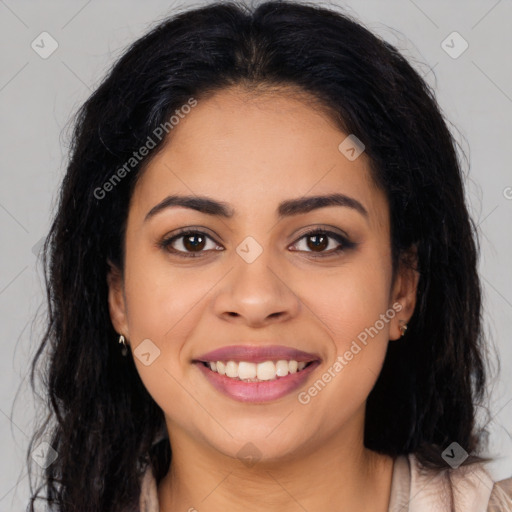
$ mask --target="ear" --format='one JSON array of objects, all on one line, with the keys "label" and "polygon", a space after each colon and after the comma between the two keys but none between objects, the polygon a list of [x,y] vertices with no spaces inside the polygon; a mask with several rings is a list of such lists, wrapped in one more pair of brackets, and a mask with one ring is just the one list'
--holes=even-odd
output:
[{"label": "ear", "polygon": [[127,338],[129,338],[129,332],[126,311],[126,302],[124,292],[124,284],[121,270],[108,259],[109,270],[107,275],[108,293],[108,300],[110,317],[115,330],[120,334],[122,334]]},{"label": "ear", "polygon": [[416,299],[417,287],[419,279],[417,251],[417,247],[413,246],[401,256],[391,295],[391,299],[390,308],[394,303],[396,314],[390,323],[390,333],[389,331],[390,340],[395,340],[401,337],[400,326],[408,323],[414,312],[416,304]]}]

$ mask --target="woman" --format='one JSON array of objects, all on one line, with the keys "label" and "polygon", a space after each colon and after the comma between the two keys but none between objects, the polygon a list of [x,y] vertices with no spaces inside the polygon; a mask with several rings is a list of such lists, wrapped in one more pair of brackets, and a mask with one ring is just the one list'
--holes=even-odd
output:
[{"label": "woman", "polygon": [[56,420],[49,442],[58,457],[46,467],[44,484],[49,502],[64,511],[247,510],[455,511],[512,510],[511,479],[496,484],[485,469],[481,433],[475,421],[476,406],[483,401],[486,378],[475,233],[467,211],[455,146],[430,89],[396,50],[344,15],[307,4],[268,1],[253,10],[233,3],[212,4],[166,20],[130,47],[78,113],[70,164],[62,185],[59,208],[44,248],[48,256],[49,327],[32,366],[48,350],[48,393]]}]

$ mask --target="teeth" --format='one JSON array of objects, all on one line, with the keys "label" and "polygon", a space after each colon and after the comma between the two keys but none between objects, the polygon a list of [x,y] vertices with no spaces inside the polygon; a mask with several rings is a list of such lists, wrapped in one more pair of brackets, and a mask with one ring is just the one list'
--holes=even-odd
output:
[{"label": "teeth", "polygon": [[[216,371],[221,375],[225,375],[225,365],[224,363],[219,361],[219,362],[216,363]],[[211,366],[210,366],[213,371],[215,371]]]},{"label": "teeth", "polygon": [[229,377],[233,378],[238,377],[238,365],[236,362],[232,361],[228,361],[226,365],[226,376]]},{"label": "teeth", "polygon": [[255,363],[245,362],[240,362],[238,365],[238,371],[237,375],[241,380],[248,379],[252,379],[256,378],[257,374],[257,366]]},{"label": "teeth", "polygon": [[276,365],[271,361],[265,361],[267,362],[260,363],[256,365],[257,371],[257,376],[258,380],[262,380],[264,381],[268,380],[272,380],[276,378]]},{"label": "teeth", "polygon": [[293,374],[304,369],[307,363],[305,362],[298,362],[294,360],[280,360],[276,361],[267,361],[260,363],[256,363],[241,361],[240,362],[230,361],[225,362],[219,361],[207,363],[211,370],[222,375],[235,379],[253,382],[274,380],[278,377],[286,377],[289,373]]},{"label": "teeth", "polygon": [[280,377],[283,377],[289,374],[289,364],[286,360],[281,360],[277,362],[276,367],[276,375]]}]

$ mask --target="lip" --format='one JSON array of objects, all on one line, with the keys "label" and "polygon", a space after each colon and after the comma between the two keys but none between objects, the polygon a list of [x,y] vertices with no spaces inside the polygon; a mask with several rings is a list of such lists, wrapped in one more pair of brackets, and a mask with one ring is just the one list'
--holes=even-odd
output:
[{"label": "lip", "polygon": [[295,360],[298,362],[303,362],[320,361],[321,359],[318,355],[298,350],[293,348],[280,345],[254,346],[240,345],[223,347],[209,352],[195,358],[193,362],[202,362],[233,361],[237,362],[244,361],[258,363],[267,361],[288,360]]},{"label": "lip", "polygon": [[272,381],[252,382],[246,382],[221,375],[213,371],[199,360],[194,363],[214,388],[228,397],[240,402],[261,403],[273,401],[278,399],[294,391],[303,385],[311,374],[320,364],[320,360],[315,360],[300,371],[283,377],[279,377]]}]

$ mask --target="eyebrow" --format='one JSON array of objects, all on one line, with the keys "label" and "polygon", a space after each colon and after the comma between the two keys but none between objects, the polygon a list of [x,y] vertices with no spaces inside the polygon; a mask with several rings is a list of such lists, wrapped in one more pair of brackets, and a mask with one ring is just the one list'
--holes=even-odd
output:
[{"label": "eyebrow", "polygon": [[[311,211],[325,207],[334,206],[348,207],[358,212],[367,219],[369,215],[365,207],[357,200],[344,194],[334,193],[335,194],[301,197],[303,198],[285,200],[279,204],[277,211],[277,215],[279,219],[286,217],[307,213]],[[217,216],[229,219],[234,216],[235,210],[227,203],[205,196],[194,196],[170,195],[152,208],[145,217],[144,222],[155,216],[158,213],[168,208],[175,207],[182,207],[192,209],[208,215]]]}]

